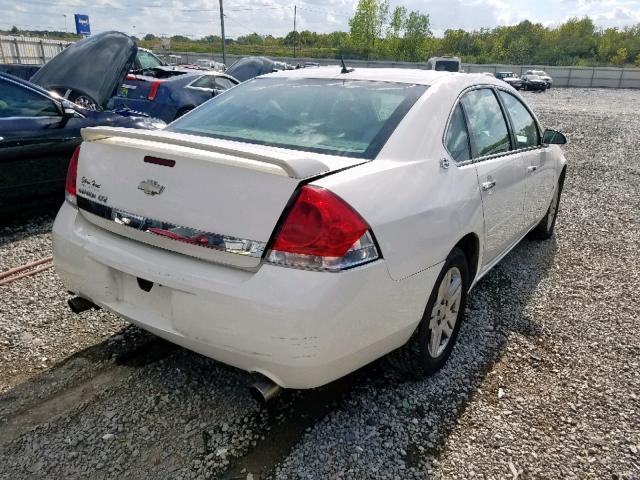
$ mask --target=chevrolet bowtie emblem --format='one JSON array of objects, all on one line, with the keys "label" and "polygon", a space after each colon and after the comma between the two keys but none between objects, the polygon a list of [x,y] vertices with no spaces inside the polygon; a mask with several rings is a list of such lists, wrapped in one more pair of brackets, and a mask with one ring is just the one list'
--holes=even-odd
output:
[{"label": "chevrolet bowtie emblem", "polygon": [[161,194],[164,191],[165,187],[154,180],[149,179],[147,180],[141,181],[137,188],[145,193],[145,194],[153,196]]}]

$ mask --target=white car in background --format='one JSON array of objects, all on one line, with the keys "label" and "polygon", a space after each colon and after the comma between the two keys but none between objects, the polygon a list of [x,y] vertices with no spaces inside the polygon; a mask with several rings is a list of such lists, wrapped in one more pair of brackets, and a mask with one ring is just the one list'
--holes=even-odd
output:
[{"label": "white car in background", "polygon": [[84,142],[71,160],[66,198],[53,227],[55,267],[68,289],[78,296],[70,302],[77,312],[95,304],[177,344],[239,368],[264,375],[283,388],[310,388],[325,384],[401,347],[402,363],[417,375],[429,375],[441,367],[451,352],[460,327],[468,291],[527,234],[544,240],[552,236],[565,172],[565,159],[558,145],[566,141],[561,133],[543,129],[520,95],[502,81],[483,75],[400,69],[346,69],[322,67],[278,72],[256,78],[218,95],[159,132],[97,127],[83,130]]},{"label": "white car in background", "polygon": [[529,77],[533,77],[537,76],[538,77],[545,82],[547,90],[551,88],[553,84],[553,80],[552,77],[542,70],[527,70],[523,76],[523,78]]}]

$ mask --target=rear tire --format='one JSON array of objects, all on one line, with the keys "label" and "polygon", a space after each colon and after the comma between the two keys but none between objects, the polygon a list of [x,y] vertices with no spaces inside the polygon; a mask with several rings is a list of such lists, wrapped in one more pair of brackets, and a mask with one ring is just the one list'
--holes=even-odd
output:
[{"label": "rear tire", "polygon": [[563,187],[564,175],[564,171],[554,191],[554,192],[551,202],[545,215],[539,223],[528,235],[529,238],[537,240],[546,240],[552,237],[556,221],[560,203],[560,199]]},{"label": "rear tire", "polygon": [[420,379],[432,375],[442,367],[448,358],[455,344],[461,324],[463,320],[470,279],[468,264],[465,254],[458,248],[454,248],[447,258],[431,293],[424,313],[420,323],[409,341],[401,348],[390,354],[389,359],[393,366],[403,374],[415,379]]}]

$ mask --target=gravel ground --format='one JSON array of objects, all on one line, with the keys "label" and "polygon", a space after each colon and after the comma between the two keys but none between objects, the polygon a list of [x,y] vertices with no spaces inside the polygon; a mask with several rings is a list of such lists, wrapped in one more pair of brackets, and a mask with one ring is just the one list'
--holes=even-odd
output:
[{"label": "gravel ground", "polygon": [[[640,479],[640,349],[637,251],[640,243],[640,91],[568,90],[553,89],[545,94],[524,94],[545,125],[563,131],[570,141],[565,150],[569,166],[555,238],[543,243],[524,241],[473,290],[458,344],[445,368],[427,381],[403,382],[382,362],[315,392],[287,392],[267,408],[259,408],[245,393],[250,376],[157,339],[101,311],[71,316],[64,305],[67,296],[52,270],[0,288],[0,393],[0,478],[240,478],[244,479],[405,478],[585,478]],[[50,217],[0,231],[0,270],[50,255]]]}]

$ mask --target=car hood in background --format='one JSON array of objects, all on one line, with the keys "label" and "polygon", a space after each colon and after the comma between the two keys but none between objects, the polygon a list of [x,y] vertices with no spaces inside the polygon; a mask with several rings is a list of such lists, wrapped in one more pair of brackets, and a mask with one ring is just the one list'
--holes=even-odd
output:
[{"label": "car hood in background", "polygon": [[101,33],[79,41],[65,49],[48,62],[31,78],[32,82],[46,89],[70,89],[88,95],[99,105],[104,108],[108,100],[116,93],[117,89],[122,83],[136,56],[137,47],[134,41],[123,33],[111,31]]},{"label": "car hood in background", "polygon": [[268,58],[264,57],[245,57],[237,61],[226,70],[225,74],[229,75],[242,82],[260,75],[271,73],[276,70],[277,70],[275,62]]}]

